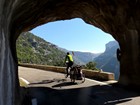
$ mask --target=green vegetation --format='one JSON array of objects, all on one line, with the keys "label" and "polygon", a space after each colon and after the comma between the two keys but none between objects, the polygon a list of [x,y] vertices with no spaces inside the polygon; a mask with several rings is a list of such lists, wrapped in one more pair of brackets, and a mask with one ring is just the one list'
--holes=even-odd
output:
[{"label": "green vegetation", "polygon": [[38,37],[29,32],[24,32],[26,33],[22,33],[19,37],[16,44],[17,50],[17,55],[19,63],[24,63],[37,64],[50,65],[61,66],[65,65],[63,63],[65,55],[65,52],[62,51],[58,49],[58,47],[50,43],[45,41],[45,40]]},{"label": "green vegetation", "polygon": [[87,63],[85,67],[87,69],[96,70],[100,70],[96,68],[96,63],[91,61]]}]

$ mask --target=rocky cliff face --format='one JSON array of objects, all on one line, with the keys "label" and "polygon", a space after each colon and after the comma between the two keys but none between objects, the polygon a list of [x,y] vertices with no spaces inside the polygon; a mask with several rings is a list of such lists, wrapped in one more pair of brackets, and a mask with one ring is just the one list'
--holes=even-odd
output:
[{"label": "rocky cliff face", "polygon": [[101,69],[106,72],[111,72],[115,74],[115,79],[118,80],[119,78],[119,69],[120,67],[118,59],[117,61],[116,51],[118,47],[119,49],[119,46],[117,42],[116,41],[112,41],[106,44],[106,48],[105,52],[100,55],[93,60],[97,63],[97,68]]},{"label": "rocky cliff face", "polygon": [[109,49],[110,51],[113,47],[114,50],[118,48],[119,48],[118,42],[114,41],[112,41],[108,42],[105,46],[106,50],[105,48],[105,52],[109,52]]},{"label": "rocky cliff face", "polygon": [[[0,105],[20,105],[18,98],[19,98],[18,91],[19,82],[18,81],[18,71],[16,51],[16,40],[21,32],[30,30],[33,28],[42,24],[58,20],[62,20],[76,18],[81,18],[87,23],[95,26],[112,35],[118,42],[120,46],[121,51],[120,68],[120,77],[118,83],[126,86],[133,85],[137,87],[140,87],[140,47],[140,7],[140,1],[138,0],[85,0],[40,0],[1,0],[0,3],[0,58],[1,56],[0,63],[0,78],[1,76],[0,83]],[[4,84],[8,84],[8,86]]]}]

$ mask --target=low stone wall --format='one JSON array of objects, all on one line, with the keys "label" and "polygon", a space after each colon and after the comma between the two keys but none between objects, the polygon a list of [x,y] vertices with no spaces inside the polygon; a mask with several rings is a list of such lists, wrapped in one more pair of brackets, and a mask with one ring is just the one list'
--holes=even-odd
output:
[{"label": "low stone wall", "polygon": [[[82,69],[82,70],[85,75],[85,77],[92,79],[99,80],[99,81],[103,81],[114,80],[114,74],[113,73],[105,72],[101,71],[103,72],[96,71],[94,70]],[[40,69],[44,70],[57,72],[64,73],[65,73],[65,69],[67,68],[63,67],[53,66],[43,65],[29,64],[19,64],[19,66],[27,67],[32,68]]]}]

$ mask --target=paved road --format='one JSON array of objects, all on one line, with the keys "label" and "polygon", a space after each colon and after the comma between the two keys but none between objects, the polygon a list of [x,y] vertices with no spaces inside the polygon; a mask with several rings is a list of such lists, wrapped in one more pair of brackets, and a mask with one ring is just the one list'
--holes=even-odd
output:
[{"label": "paved road", "polygon": [[125,90],[122,88],[112,86],[105,83],[99,82],[94,80],[86,79],[86,80],[83,84],[81,81],[77,81],[77,83],[73,84],[71,83],[69,78],[65,79],[64,76],[64,74],[53,72],[40,70],[36,69],[21,67],[19,67],[19,76],[22,77],[30,82],[30,84],[28,87],[31,97],[37,99],[37,105],[140,105],[140,93],[138,92],[134,92],[129,90]]}]

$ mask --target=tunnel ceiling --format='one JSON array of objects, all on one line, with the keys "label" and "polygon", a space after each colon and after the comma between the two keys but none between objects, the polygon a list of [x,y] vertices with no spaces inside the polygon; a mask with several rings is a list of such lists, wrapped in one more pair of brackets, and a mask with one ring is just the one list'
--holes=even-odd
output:
[{"label": "tunnel ceiling", "polygon": [[[75,18],[81,18],[87,23],[95,26],[99,28],[108,33],[112,34],[115,39],[117,39],[116,33],[121,32],[126,29],[126,25],[133,29],[134,28],[138,27],[135,23],[134,19],[137,20],[137,15],[132,14],[134,12],[132,8],[136,8],[138,4],[137,1],[119,0],[101,0],[103,1],[97,0],[40,0],[42,1],[36,0],[27,0],[21,1],[23,0],[17,0],[19,1],[16,5],[13,11],[12,20],[12,30],[18,31],[19,34],[22,31],[27,31],[32,29],[40,25],[50,22],[59,20],[63,20]],[[126,1],[131,2],[126,4]],[[128,21],[130,21],[129,23],[128,25]],[[130,20],[127,19],[130,18]]]}]

